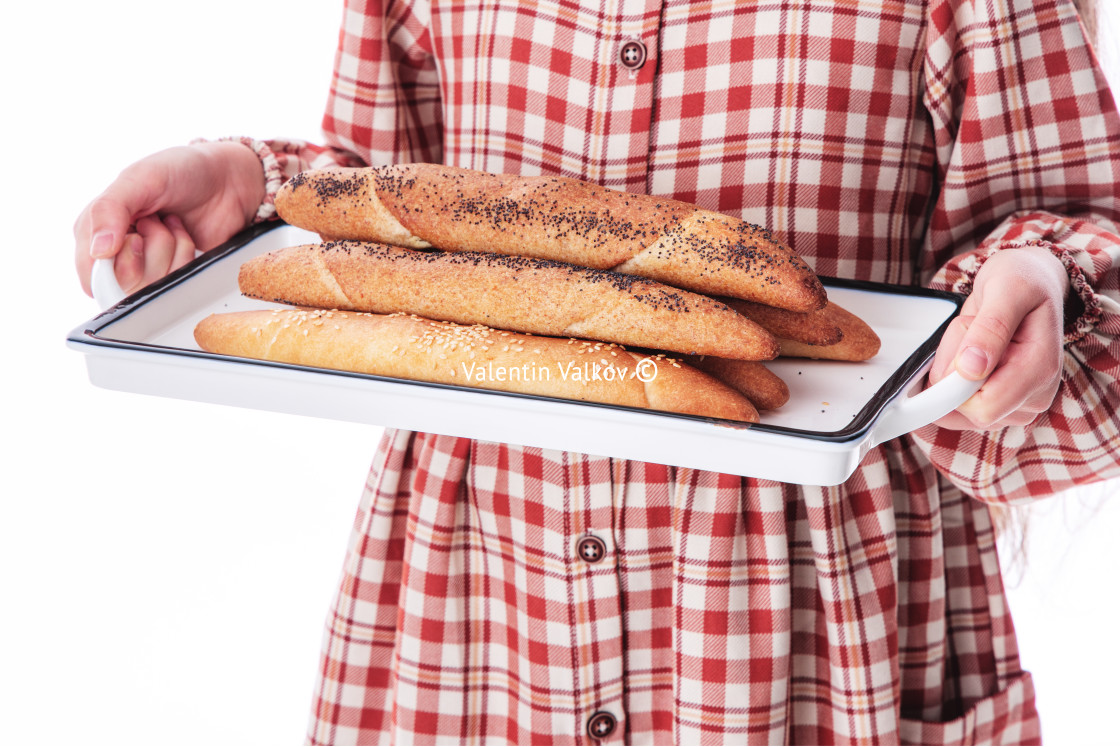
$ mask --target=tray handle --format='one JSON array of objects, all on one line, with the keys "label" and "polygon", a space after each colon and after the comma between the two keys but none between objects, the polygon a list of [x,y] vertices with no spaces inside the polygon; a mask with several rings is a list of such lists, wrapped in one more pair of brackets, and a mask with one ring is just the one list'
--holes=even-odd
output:
[{"label": "tray handle", "polygon": [[[956,409],[980,389],[984,382],[966,379],[957,372],[952,371],[937,383],[915,394],[897,398],[884,410],[871,432],[871,447],[895,438],[933,422]],[[908,391],[916,391],[931,365],[927,364],[915,379],[918,383]]]},{"label": "tray handle", "polygon": [[103,311],[112,307],[125,298],[126,294],[120,286],[115,276],[114,261],[108,258],[94,260],[91,276],[91,286],[94,299]]}]

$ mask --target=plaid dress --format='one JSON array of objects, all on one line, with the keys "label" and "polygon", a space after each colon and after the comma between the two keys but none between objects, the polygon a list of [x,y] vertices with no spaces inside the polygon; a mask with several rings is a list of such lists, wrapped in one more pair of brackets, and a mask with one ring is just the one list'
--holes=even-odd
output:
[{"label": "plaid dress", "polygon": [[427,161],[498,172],[569,175],[624,190],[670,196],[771,227],[821,274],[966,291],[990,253],[1025,244],[1051,248],[1071,277],[1063,377],[1056,401],[1033,425],[982,433],[927,428],[875,448],[847,483],[835,488],[787,485],[668,466],[388,430],[372,464],[328,625],[309,735],[313,743],[1018,743],[1041,739],[1030,676],[1021,669],[986,503],[1028,501],[1074,485],[1119,474],[1120,281],[1116,272],[1120,119],[1070,0],[764,0],[750,1],[613,0],[606,2],[348,0],[325,120],[326,145],[287,141],[255,143],[274,190],[286,177],[308,167]]}]

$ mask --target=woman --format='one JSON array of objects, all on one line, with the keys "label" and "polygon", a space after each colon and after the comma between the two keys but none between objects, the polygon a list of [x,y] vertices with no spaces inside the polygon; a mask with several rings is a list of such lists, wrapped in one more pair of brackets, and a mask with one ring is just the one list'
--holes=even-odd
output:
[{"label": "woman", "polygon": [[386,433],[360,505],[339,595],[332,611],[309,739],[314,742],[810,742],[1033,742],[1040,737],[1030,678],[1021,668],[1002,590],[987,503],[1003,505],[1116,475],[1120,282],[1116,274],[1120,122],[1072,5],[1065,0],[930,0],[862,5],[831,2],[626,5],[594,10],[577,5],[348,4],[324,127],[327,145],[242,139],[167,150],[132,165],[76,223],[79,273],[86,284],[91,256],[116,256],[122,283],[146,282],[272,212],[271,199],[283,180],[309,167],[429,160],[497,172],[562,173],[630,191],[670,195],[775,229],[822,274],[969,292],[961,318],[945,335],[930,378],[952,371],[987,382],[978,395],[936,424],[872,450],[850,481],[837,488],[786,485],[657,465],[396,431]]}]

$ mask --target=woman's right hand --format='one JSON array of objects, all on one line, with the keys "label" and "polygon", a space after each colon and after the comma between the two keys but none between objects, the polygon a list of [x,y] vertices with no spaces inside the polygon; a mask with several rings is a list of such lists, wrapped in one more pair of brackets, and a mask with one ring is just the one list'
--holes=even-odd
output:
[{"label": "woman's right hand", "polygon": [[196,249],[204,251],[219,245],[251,223],[265,195],[265,183],[260,161],[253,151],[238,141],[219,141],[175,147],[153,154],[127,167],[105,191],[86,206],[74,224],[77,271],[84,291],[91,296],[90,277],[94,259],[115,257],[115,272],[122,289],[128,292],[154,281],[194,258]]}]

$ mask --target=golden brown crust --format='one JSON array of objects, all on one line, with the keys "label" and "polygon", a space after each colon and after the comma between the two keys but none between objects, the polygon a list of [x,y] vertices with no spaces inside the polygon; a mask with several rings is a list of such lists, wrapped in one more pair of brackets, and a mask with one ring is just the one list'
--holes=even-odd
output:
[{"label": "golden brown crust", "polygon": [[838,343],[831,345],[811,345],[798,341],[779,337],[782,357],[797,357],[819,359],[850,361],[862,361],[874,357],[880,349],[881,340],[869,325],[857,316],[831,301],[824,311],[827,319],[841,329],[842,339]]},{"label": "golden brown crust", "polygon": [[242,292],[251,297],[295,305],[380,313],[402,312],[463,324],[485,324],[503,329],[550,336],[581,337],[629,345],[747,360],[772,359],[779,351],[777,341],[757,324],[712,299],[637,277],[525,257],[477,253],[420,252],[381,244],[348,241],[288,248],[254,258],[242,266],[238,281]]},{"label": "golden brown crust", "polygon": [[763,364],[754,361],[732,360],[708,356],[691,356],[685,359],[688,364],[692,365],[731,387],[748,398],[759,411],[777,409],[788,402],[790,395],[788,386],[782,379]]},{"label": "golden brown crust", "polygon": [[834,345],[842,340],[843,332],[835,321],[830,302],[825,308],[809,312],[796,312],[757,303],[727,297],[718,299],[733,309],[760,325],[776,337],[800,342],[809,345]]},{"label": "golden brown crust", "polygon": [[214,353],[408,379],[651,409],[757,423],[757,411],[744,396],[708,376],[673,359],[660,356],[644,366],[656,365],[656,373],[647,384],[640,379],[638,366],[645,357],[614,345],[534,336],[495,330],[480,325],[466,326],[400,314],[380,315],[313,309],[278,310],[213,314],[196,325],[195,338],[202,349]]},{"label": "golden brown crust", "polygon": [[351,238],[420,247],[431,245],[447,251],[478,251],[529,256],[639,275],[708,295],[727,295],[803,311],[823,307],[826,298],[823,286],[805,262],[762,228],[674,200],[646,195],[630,194],[563,177],[516,177],[428,164],[411,164],[352,170],[333,169],[303,172],[284,185],[276,199],[277,212],[288,222],[332,238]]},{"label": "golden brown crust", "polygon": [[400,224],[378,199],[376,190],[372,189],[368,169],[339,167],[332,167],[298,174],[282,186],[275,198],[275,206],[280,217],[290,224],[313,231],[332,240],[344,239],[373,240],[415,249],[430,248],[429,243],[415,236]]}]

